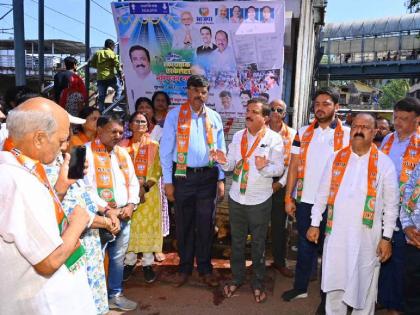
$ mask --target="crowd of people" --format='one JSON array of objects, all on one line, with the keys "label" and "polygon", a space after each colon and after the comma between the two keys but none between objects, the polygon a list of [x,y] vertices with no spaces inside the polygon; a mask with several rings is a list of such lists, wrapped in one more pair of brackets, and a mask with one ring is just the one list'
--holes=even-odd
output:
[{"label": "crowd of people", "polygon": [[[280,100],[248,97],[246,101],[245,128],[236,132],[227,148],[221,116],[206,106],[210,82],[202,75],[191,75],[187,82],[187,102],[169,111],[170,99],[164,91],[155,92],[152,99],[140,97],[127,124],[116,114],[101,115],[101,108],[82,107],[76,118],[59,99],[53,101],[31,93],[21,93],[5,111],[0,131],[0,237],[1,261],[0,314],[106,314],[110,309],[135,310],[138,304],[123,295],[124,281],[130,277],[136,265],[141,265],[146,283],[155,282],[154,260],[164,260],[163,238],[169,234],[168,203],[174,206],[177,248],[179,259],[176,288],[187,284],[195,266],[202,282],[212,288],[219,287],[226,298],[230,298],[246,281],[245,248],[250,234],[252,266],[252,299],[258,304],[268,299],[265,286],[267,233],[271,224],[273,267],[286,277],[294,278],[293,288],[281,294],[284,302],[307,297],[309,281],[317,273],[318,253],[322,250],[321,298],[317,314],[347,314],[348,308],[355,314],[374,314],[377,302],[391,314],[420,314],[420,227],[419,184],[420,133],[419,126],[420,100],[407,97],[394,104],[393,133],[389,121],[364,113],[349,116],[345,123],[337,117],[339,94],[332,88],[319,89],[313,97],[314,121],[296,130],[286,125],[286,104]],[[213,271],[211,251],[214,237],[216,203],[225,197],[225,177],[232,172],[228,198],[231,250],[230,265],[233,279],[221,284]],[[295,218],[299,237],[296,270],[286,265],[286,238],[285,223],[287,216]],[[74,179],[69,177],[73,148],[85,147],[84,175]]]}]

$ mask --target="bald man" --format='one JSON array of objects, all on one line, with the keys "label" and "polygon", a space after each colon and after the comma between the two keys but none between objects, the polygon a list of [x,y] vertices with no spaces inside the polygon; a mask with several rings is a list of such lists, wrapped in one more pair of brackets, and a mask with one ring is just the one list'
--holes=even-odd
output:
[{"label": "bald man", "polygon": [[69,133],[69,119],[66,111],[52,101],[37,96],[23,103],[15,109],[9,112],[6,124],[14,147],[8,152],[0,151],[0,238],[0,278],[2,282],[0,289],[0,314],[97,314],[83,264],[84,247],[80,246],[79,238],[89,222],[87,211],[77,206],[69,219],[64,216],[58,196],[66,192],[51,187],[41,164],[51,164],[60,151],[61,144],[67,140]]}]

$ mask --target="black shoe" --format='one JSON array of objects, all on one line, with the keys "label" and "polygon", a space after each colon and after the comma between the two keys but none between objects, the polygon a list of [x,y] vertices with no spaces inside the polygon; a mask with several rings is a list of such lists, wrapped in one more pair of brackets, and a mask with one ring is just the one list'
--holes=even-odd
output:
[{"label": "black shoe", "polygon": [[156,275],[154,271],[153,270],[152,266],[147,266],[143,267],[144,278],[146,283],[153,283],[156,279]]},{"label": "black shoe", "polygon": [[290,289],[292,290],[285,291],[282,295],[283,300],[288,302],[294,299],[305,298],[309,297],[306,291],[304,291],[296,289]]},{"label": "black shoe", "polygon": [[124,266],[123,275],[123,280],[124,282],[128,280],[133,273],[133,271],[135,267],[135,265],[126,265]]}]

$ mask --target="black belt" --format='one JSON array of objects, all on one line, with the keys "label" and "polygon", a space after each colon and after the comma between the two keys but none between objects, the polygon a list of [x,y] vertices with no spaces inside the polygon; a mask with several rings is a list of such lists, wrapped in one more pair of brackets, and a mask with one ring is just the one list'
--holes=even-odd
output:
[{"label": "black belt", "polygon": [[205,166],[203,167],[187,167],[187,172],[200,173],[202,173],[209,170],[213,168],[214,167]]}]

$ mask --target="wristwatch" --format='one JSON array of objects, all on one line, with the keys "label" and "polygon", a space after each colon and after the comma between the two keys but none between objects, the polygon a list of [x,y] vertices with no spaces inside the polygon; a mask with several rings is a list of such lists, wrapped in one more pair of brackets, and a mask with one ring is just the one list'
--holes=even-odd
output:
[{"label": "wristwatch", "polygon": [[382,236],[382,239],[387,241],[390,242],[391,242],[392,239],[388,237],[384,236]]}]

